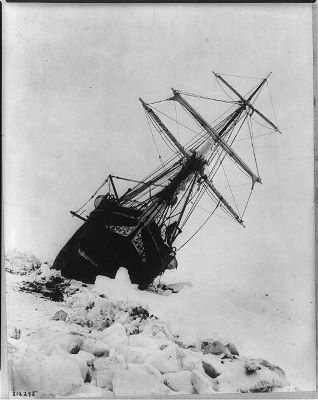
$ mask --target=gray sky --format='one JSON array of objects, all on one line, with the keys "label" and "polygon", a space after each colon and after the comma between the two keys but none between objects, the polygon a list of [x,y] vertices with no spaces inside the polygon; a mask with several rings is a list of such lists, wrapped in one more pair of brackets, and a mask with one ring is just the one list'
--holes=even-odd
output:
[{"label": "gray sky", "polygon": [[[263,184],[257,186],[245,219],[247,230],[215,217],[179,256],[180,270],[191,277],[193,264],[202,279],[224,279],[243,287],[248,284],[252,288],[295,297],[294,305],[310,330],[314,325],[314,264],[312,65],[311,4],[251,5],[107,5],[5,4],[4,8],[4,174],[5,248],[27,249],[36,255],[53,258],[80,223],[69,215],[69,210],[78,208],[93,192],[109,173],[139,179],[156,165],[154,147],[138,97],[151,101],[168,97],[172,87],[209,95],[216,89],[210,70],[238,75],[265,76],[271,71],[270,86],[282,135],[266,136],[257,140],[256,145]],[[313,343],[313,336],[308,335],[308,346]]]}]

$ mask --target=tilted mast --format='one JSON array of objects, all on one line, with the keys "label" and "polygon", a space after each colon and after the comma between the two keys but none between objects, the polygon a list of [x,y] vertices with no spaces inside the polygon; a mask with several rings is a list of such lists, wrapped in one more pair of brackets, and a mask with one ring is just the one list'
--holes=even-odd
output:
[{"label": "tilted mast", "polygon": [[248,99],[246,99],[235,89],[219,74],[213,72],[216,78],[217,78],[222,82],[234,93],[238,96],[242,103],[245,107],[249,107],[250,109],[261,117],[266,122],[273,128],[278,132],[281,133],[278,127],[265,116],[250,103],[251,98],[253,97],[256,92],[260,90],[267,80],[271,73],[263,80],[253,93]]},{"label": "tilted mast", "polygon": [[[196,135],[184,145],[180,143],[155,112],[156,108],[149,104],[140,99],[149,120],[174,154],[163,163],[156,144],[161,165],[141,181],[110,175],[80,209],[71,214],[85,221],[61,250],[54,261],[53,268],[60,270],[64,278],[79,279],[93,284],[99,274],[114,278],[119,268],[124,266],[128,271],[131,282],[138,284],[140,289],[146,289],[154,279],[168,269],[177,268],[176,253],[194,237],[220,206],[231,217],[241,224],[255,182],[260,182],[260,178],[250,169],[231,147],[246,120],[251,123],[250,118],[254,112],[266,121],[272,128],[279,129],[254,107],[252,99],[265,83],[266,79],[262,81],[246,99],[242,96],[217,73],[218,79],[236,94],[238,100],[232,100],[236,108],[230,107],[221,121],[212,126],[180,95],[192,95],[174,90],[174,97],[160,101],[178,101],[191,117],[202,127],[203,135],[196,130],[189,128]],[[227,183],[237,210],[236,201],[222,163],[227,155],[237,166],[252,178],[252,187],[243,212],[236,213],[214,184],[217,171],[222,166]],[[209,215],[193,234],[177,249],[173,247],[176,239],[200,201],[205,192],[216,203],[212,210],[207,210]],[[119,197],[114,178],[134,182],[134,186]],[[94,209],[85,219],[82,215],[85,207],[94,198]],[[108,194],[96,195],[108,182]],[[257,168],[252,135],[250,123],[250,137]]]},{"label": "tilted mast", "polygon": [[[197,172],[200,177],[218,199],[219,203],[225,207],[228,211],[235,219],[238,222],[243,225],[243,222],[241,218],[234,210],[231,206],[222,195],[216,188],[213,183],[209,181],[209,180],[203,171],[199,170],[195,172]],[[150,106],[140,99],[143,105],[146,110],[156,122],[160,127],[161,129],[176,146],[179,150],[185,157],[189,157],[189,154],[171,132],[158,116],[151,108]],[[221,140],[215,130],[213,134],[214,135],[212,138],[215,143],[220,143]],[[235,154],[233,150],[227,144],[222,141],[228,150],[228,154]],[[255,176],[255,178],[258,182],[261,179]],[[197,155],[197,158],[202,158],[202,155]],[[196,112],[193,108],[193,112],[196,113]]]},{"label": "tilted mast", "polygon": [[185,199],[176,224],[179,225],[185,210],[196,180],[195,175],[204,186],[218,201],[218,205],[223,206],[236,221],[244,226],[242,218],[233,208],[215,186],[213,181],[205,174],[204,170],[207,162],[206,157],[209,151],[213,151],[219,147],[236,163],[249,175],[252,180],[252,188],[256,182],[261,183],[261,179],[240,157],[224,139],[223,137],[238,121],[245,110],[255,112],[278,131],[278,128],[253,106],[251,102],[255,95],[259,92],[266,82],[268,77],[262,80],[249,96],[246,99],[221,77],[220,75],[216,74],[217,78],[219,79],[238,96],[237,109],[229,115],[223,125],[217,130],[210,125],[185,99],[178,90],[172,89],[174,96],[166,100],[176,100],[202,127],[209,137],[196,151],[193,150],[189,151],[181,144],[149,104],[144,101],[140,98],[141,103],[157,130],[165,135],[181,156],[176,164],[172,164],[178,168],[171,176],[171,170],[157,174],[154,178],[128,193],[124,196],[125,200],[133,199],[136,195],[140,194],[158,180],[163,179],[170,174],[170,183],[154,195],[151,200],[130,237],[134,237],[144,226],[146,226],[159,217],[163,218],[168,209],[172,208],[172,198],[179,190],[179,186],[182,182],[186,182],[188,177],[192,176],[195,178],[187,190],[189,190]]},{"label": "tilted mast", "polygon": [[193,117],[212,138],[216,144],[218,144],[236,163],[240,165],[243,170],[252,178],[253,184],[256,182],[261,182],[261,178],[254,173],[246,164],[227,143],[221,138],[216,130],[195,110],[181,95],[179,91],[172,89],[174,96],[170,99],[176,101],[180,103]]},{"label": "tilted mast", "polygon": [[179,151],[183,156],[188,157],[189,155],[181,144],[173,135],[163,122],[160,119],[154,111],[150,108],[148,104],[144,102],[140,97],[139,99],[145,109],[148,113],[156,122],[162,130],[167,136],[173,144],[177,147]]}]

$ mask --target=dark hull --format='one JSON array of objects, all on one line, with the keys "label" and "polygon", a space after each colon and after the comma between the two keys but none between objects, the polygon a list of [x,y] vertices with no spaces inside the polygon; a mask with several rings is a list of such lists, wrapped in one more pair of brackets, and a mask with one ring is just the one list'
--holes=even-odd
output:
[{"label": "dark hull", "polygon": [[119,206],[116,202],[104,201],[102,205],[92,212],[88,218],[61,250],[54,262],[53,268],[60,270],[63,276],[67,278],[77,279],[89,283],[93,283],[97,275],[103,275],[114,278],[119,268],[123,267],[127,269],[132,283],[138,284],[141,289],[146,288],[159,275],[166,269],[175,267],[176,263],[172,250],[163,240],[159,229],[155,222],[143,228],[137,236],[132,241],[129,235],[134,228],[141,212],[134,209]]}]

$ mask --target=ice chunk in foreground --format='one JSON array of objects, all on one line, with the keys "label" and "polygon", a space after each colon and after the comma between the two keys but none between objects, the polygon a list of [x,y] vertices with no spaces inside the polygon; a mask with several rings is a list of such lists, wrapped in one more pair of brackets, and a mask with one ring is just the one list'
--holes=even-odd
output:
[{"label": "ice chunk in foreground", "polygon": [[213,387],[211,382],[207,376],[202,374],[201,372],[197,370],[193,370],[192,373],[192,383],[195,389],[198,394],[206,394],[213,393],[214,391]]},{"label": "ice chunk in foreground", "polygon": [[99,387],[96,387],[90,384],[84,384],[69,395],[65,397],[68,398],[76,398],[74,399],[81,398],[108,398],[113,396],[113,394],[111,391],[103,389]]},{"label": "ice chunk in foreground", "polygon": [[91,353],[84,351],[80,350],[76,355],[78,358],[86,362],[87,365],[92,365],[96,357]]},{"label": "ice chunk in foreground", "polygon": [[24,340],[27,345],[32,345],[45,354],[50,355],[54,351],[58,349],[64,350],[68,352],[73,354],[78,353],[82,346],[83,342],[82,336],[78,334],[69,332],[66,333],[45,328],[40,328],[37,332],[28,336]]},{"label": "ice chunk in foreground", "polygon": [[138,294],[137,289],[138,285],[131,283],[128,272],[125,268],[119,268],[116,275],[115,279],[112,279],[105,276],[98,275],[96,278],[94,287],[97,292],[106,296],[114,299],[127,300],[133,300],[138,298]]},{"label": "ice chunk in foreground", "polygon": [[193,387],[191,378],[192,374],[190,371],[186,370],[182,371],[181,371],[173,373],[168,373],[163,375],[164,379],[164,383],[168,386],[173,390],[177,392],[181,392],[185,393],[190,394],[194,393],[194,389]]},{"label": "ice chunk in foreground", "polygon": [[156,377],[152,376],[145,372],[134,370],[123,370],[119,371],[116,371],[113,377],[113,392],[115,396],[141,396],[162,395],[166,394],[171,391],[164,385]]},{"label": "ice chunk in foreground", "polygon": [[116,322],[116,323],[105,329],[98,335],[98,339],[103,342],[112,347],[119,347],[127,344],[128,342],[128,337],[126,333],[125,327],[121,324]]},{"label": "ice chunk in foreground", "polygon": [[13,360],[12,367],[14,374],[13,390],[18,391],[31,391],[35,390],[44,394],[56,394],[65,395],[76,388],[81,386],[84,383],[82,378],[79,363],[71,359],[68,354],[63,355],[57,354],[50,356],[36,354],[38,355],[17,358]]},{"label": "ice chunk in foreground", "polygon": [[172,344],[162,350],[158,350],[153,352],[147,361],[154,367],[162,373],[166,373],[177,372],[181,367],[181,363],[177,358],[177,353],[175,348]]}]

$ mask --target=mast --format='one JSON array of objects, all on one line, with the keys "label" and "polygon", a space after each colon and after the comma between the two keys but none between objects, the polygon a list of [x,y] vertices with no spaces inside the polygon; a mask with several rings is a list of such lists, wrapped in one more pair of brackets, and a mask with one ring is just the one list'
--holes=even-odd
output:
[{"label": "mast", "polygon": [[226,208],[230,213],[237,221],[239,223],[243,226],[245,227],[243,221],[240,216],[239,216],[225,199],[222,195],[216,188],[211,181],[210,182],[206,175],[201,175],[201,177],[204,181],[205,183],[211,190],[218,199],[221,204],[226,207]]},{"label": "mast", "polygon": [[191,195],[193,191],[197,176],[195,173],[192,179],[192,183],[191,183],[189,188],[188,193],[185,200],[181,211],[175,226],[171,234],[171,243],[175,240],[177,236],[181,231],[179,227],[181,221],[187,206]]},{"label": "mast", "polygon": [[251,110],[257,114],[263,119],[273,128],[278,132],[281,133],[278,127],[265,116],[250,103],[250,101],[255,94],[261,89],[267,80],[271,73],[264,79],[262,81],[252,94],[253,95],[250,95],[248,99],[246,99],[235,89],[219,74],[216,73],[212,71],[216,78],[218,79],[226,85],[232,92],[238,96],[241,101],[245,106],[245,107],[249,107]]},{"label": "mast", "polygon": [[[182,218],[196,181],[196,176],[199,176],[206,190],[210,192],[222,207],[239,223],[244,226],[242,218],[233,208],[223,196],[204,172],[206,161],[206,154],[208,150],[220,146],[231,159],[240,166],[243,170],[252,180],[252,188],[256,182],[261,182],[260,178],[240,157],[222,137],[230,129],[235,125],[245,110],[256,110],[250,102],[261,89],[267,81],[267,77],[260,82],[250,95],[246,99],[242,96],[221,77],[217,75],[240,99],[236,102],[238,106],[224,121],[223,125],[219,126],[218,131],[214,128],[186,101],[179,91],[172,89],[174,96],[167,100],[173,100],[179,102],[186,111],[199,123],[210,138],[201,147],[198,151],[189,152],[176,138],[151,107],[151,106],[141,99],[139,99],[147,114],[158,131],[164,134],[176,149],[181,156],[178,161],[174,166],[181,165],[181,170],[176,171],[170,178],[170,182],[161,190],[155,194],[140,218],[138,224],[128,237],[131,239],[144,227],[148,225],[153,221],[161,214],[163,219],[169,207],[172,210],[173,199],[178,190],[179,185],[187,179],[187,177],[194,176],[185,196],[185,201],[182,206],[181,211],[169,238],[175,240],[177,230]],[[130,200],[158,180],[163,178],[174,171],[169,169],[169,171],[162,172],[148,182],[146,182],[139,188],[134,189],[126,196]],[[276,128],[275,124],[271,124]],[[264,116],[258,112],[259,115]]]},{"label": "mast", "polygon": [[[251,100],[259,91],[262,88],[266,81],[268,77],[267,77],[260,83],[248,98],[246,101],[241,101],[241,106],[232,113],[229,120],[225,125],[225,126],[221,128],[218,134],[219,134],[220,137],[233,123],[235,123],[242,113],[248,106],[248,105]],[[236,90],[235,93],[239,96],[240,96],[238,92]],[[234,87],[233,90],[235,90]]]},{"label": "mast", "polygon": [[[202,168],[189,168],[188,173],[186,174],[197,172],[206,185],[218,199],[219,203],[223,205],[227,210],[235,219],[239,223],[244,226],[242,219],[240,217],[204,173],[203,170],[204,166],[204,147],[201,152],[191,156],[190,155],[179,142],[151,108],[150,106],[141,99],[140,100],[143,106],[155,122],[174,144],[179,150],[181,154],[187,157],[189,163],[194,156],[197,160],[201,160]],[[191,112],[192,115],[197,119],[210,135],[210,139],[206,146],[211,146],[212,148],[214,144],[219,143],[235,161],[240,163],[240,164],[245,170],[249,171],[249,175],[252,176],[253,182],[260,181],[260,178],[255,175],[227,144],[221,139],[219,135],[181,96],[177,91],[174,91],[175,95],[178,96],[178,101]],[[183,215],[190,195],[193,189],[195,180],[193,180],[187,197],[177,222],[177,226],[178,226]],[[162,195],[166,191],[173,190],[174,180],[179,182],[183,180],[181,177],[182,173],[180,172],[168,186],[172,186],[161,191]],[[149,223],[148,214],[153,207],[151,205],[150,208],[140,221],[142,225],[144,222]],[[235,112],[231,122],[243,111],[244,106],[240,106],[240,111]],[[137,227],[136,232],[140,231],[140,222]],[[175,228],[172,237],[174,236],[177,228]],[[131,236],[137,233],[132,232]],[[158,208],[158,202],[155,208]],[[154,216],[154,215],[153,213],[151,220]]]},{"label": "mast", "polygon": [[170,99],[177,101],[192,115],[194,119],[198,121],[203,128],[212,138],[229,156],[231,158],[238,164],[239,164],[244,171],[251,177],[253,184],[257,182],[261,183],[261,178],[254,173],[246,164],[236,153],[226,142],[222,140],[217,131],[193,108],[181,95],[176,89],[172,89],[174,96]]},{"label": "mast", "polygon": [[153,119],[159,126],[163,132],[167,135],[171,142],[177,147],[179,151],[183,156],[187,157],[190,155],[189,154],[184,148],[178,140],[177,140],[166,126],[160,119],[152,109],[140,98],[139,99],[145,109]]},{"label": "mast", "polygon": [[[166,135],[179,151],[186,160],[182,166],[180,171],[178,171],[170,181],[170,183],[152,197],[153,199],[140,218],[138,223],[134,230],[129,234],[128,238],[131,240],[140,232],[142,228],[148,225],[153,221],[166,209],[171,206],[171,201],[180,184],[190,176],[203,169],[204,162],[201,157],[197,157],[195,153],[193,154],[188,153],[178,140],[174,136],[166,126],[151,108],[151,107],[140,98],[140,101],[145,109],[152,119],[162,132],[166,134]],[[164,171],[149,182],[146,182],[141,188],[129,193],[127,197],[132,198],[138,193],[142,192],[146,188],[150,186],[152,182],[156,181],[169,173],[169,171]],[[175,165],[181,164],[179,159]],[[185,206],[181,213],[184,214]],[[193,189],[194,182],[192,186]]]},{"label": "mast", "polygon": [[141,186],[131,190],[125,194],[120,198],[126,201],[130,200],[136,196],[141,193],[149,187],[153,185],[156,186],[163,186],[161,185],[157,185],[156,182],[163,178],[169,173],[180,165],[180,160],[179,160],[173,164],[168,171],[164,170],[164,171],[157,175],[152,179],[142,184]]}]

